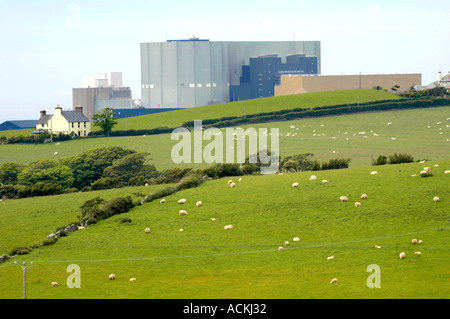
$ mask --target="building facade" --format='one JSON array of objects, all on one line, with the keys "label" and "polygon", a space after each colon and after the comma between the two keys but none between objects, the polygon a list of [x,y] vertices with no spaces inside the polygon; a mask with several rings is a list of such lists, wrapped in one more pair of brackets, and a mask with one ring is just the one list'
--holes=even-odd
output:
[{"label": "building facade", "polygon": [[394,88],[399,92],[410,90],[411,86],[420,85],[422,81],[421,73],[416,74],[390,74],[348,75],[319,75],[315,76],[297,75],[285,75],[281,76],[280,83],[275,89],[275,96],[313,92],[337,90],[346,90],[363,88],[364,89],[370,89],[377,86],[390,90]]},{"label": "building facade", "polygon": [[301,54],[317,57],[317,73],[320,73],[320,41],[292,41],[218,42],[195,38],[185,40],[170,40],[166,42],[154,43],[141,43],[141,92],[142,106],[148,108],[186,108],[230,102],[230,87],[240,85],[244,65],[250,65],[250,58],[265,55],[275,55],[281,59],[281,63],[286,63],[287,56],[295,54]]},{"label": "building facade", "polygon": [[91,123],[89,119],[83,114],[83,107],[77,107],[75,111],[63,111],[59,105],[55,108],[55,112],[53,115],[47,114],[45,110],[40,112],[40,118],[36,124],[36,131],[46,131],[52,134],[57,134],[61,133],[66,134],[73,134],[79,136],[87,136],[91,131]]}]

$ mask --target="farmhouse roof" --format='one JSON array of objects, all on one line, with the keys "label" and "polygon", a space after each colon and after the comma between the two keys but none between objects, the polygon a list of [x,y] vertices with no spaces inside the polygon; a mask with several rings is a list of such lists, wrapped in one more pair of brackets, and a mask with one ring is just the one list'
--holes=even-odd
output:
[{"label": "farmhouse roof", "polygon": [[62,111],[62,115],[65,117],[68,122],[88,122],[89,120],[87,117],[80,112],[78,111]]}]

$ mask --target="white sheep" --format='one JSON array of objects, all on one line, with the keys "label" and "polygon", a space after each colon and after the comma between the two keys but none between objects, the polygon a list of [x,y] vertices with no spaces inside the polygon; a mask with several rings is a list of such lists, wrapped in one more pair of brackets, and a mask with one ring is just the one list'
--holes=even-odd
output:
[{"label": "white sheep", "polygon": [[335,258],[334,256],[331,256],[327,257],[327,260],[331,260]]},{"label": "white sheep", "polygon": [[234,181],[230,180],[229,179],[228,184],[230,184]]},{"label": "white sheep", "polygon": [[236,185],[233,181],[230,185],[231,188],[234,188]]},{"label": "white sheep", "polygon": [[337,278],[333,278],[330,283],[332,284],[336,284],[338,281],[338,279]]},{"label": "white sheep", "polygon": [[367,197],[367,194],[362,194],[361,197],[361,199],[367,199],[368,195]]},{"label": "white sheep", "polygon": [[417,239],[413,238],[415,239],[412,239],[411,243],[412,241],[412,244],[417,244]]},{"label": "white sheep", "polygon": [[378,245],[375,245],[374,247],[379,249],[380,248],[382,247]]},{"label": "white sheep", "polygon": [[308,179],[311,180],[315,180],[318,178],[314,175],[313,175]]},{"label": "white sheep", "polygon": [[58,152],[54,152],[54,155],[58,155]]},{"label": "white sheep", "polygon": [[161,203],[166,203],[166,200],[165,199],[161,199],[160,202]]},{"label": "white sheep", "polygon": [[362,206],[360,202],[355,202],[354,206],[355,204],[355,207],[361,207]]},{"label": "white sheep", "polygon": [[215,218],[209,218],[213,221],[215,221],[217,219]]},{"label": "white sheep", "polygon": [[450,174],[450,170],[447,170],[443,173],[446,174]]},{"label": "white sheep", "polygon": [[292,184],[292,187],[297,187],[300,185],[298,184],[300,183],[296,182]]},{"label": "white sheep", "polygon": [[373,175],[377,175],[379,173],[377,171],[373,171],[369,174]]},{"label": "white sheep", "polygon": [[145,233],[150,233],[150,228],[145,228]]},{"label": "white sheep", "polygon": [[294,237],[293,240],[295,242],[297,242],[301,240],[297,237]]},{"label": "white sheep", "polygon": [[78,226],[77,230],[78,229],[79,230],[83,230],[86,228],[83,226]]},{"label": "white sheep", "polygon": [[186,199],[180,199],[179,201],[178,199],[178,204],[185,204],[186,203]]},{"label": "white sheep", "polygon": [[187,211],[183,210],[180,210],[179,213],[180,217],[182,215],[188,215]]},{"label": "white sheep", "polygon": [[136,278],[130,278],[130,282],[135,281],[136,281]]},{"label": "white sheep", "polygon": [[401,259],[405,258],[406,254],[403,252],[402,251],[399,255],[400,260]]},{"label": "white sheep", "polygon": [[436,164],[432,166],[437,167],[440,165]]},{"label": "white sheep", "polygon": [[237,181],[242,182],[242,178],[238,178],[240,179]]},{"label": "white sheep", "polygon": [[284,245],[286,246],[289,245],[289,241],[285,241]]},{"label": "white sheep", "polygon": [[110,280],[112,280],[116,279],[115,274],[110,274],[109,277]]},{"label": "white sheep", "polygon": [[184,231],[181,227],[179,231],[182,232]]},{"label": "white sheep", "polygon": [[57,282],[53,282],[51,283],[52,287],[60,286],[59,285],[59,283]]},{"label": "white sheep", "polygon": [[420,256],[421,254],[422,253],[418,251],[416,252],[415,253],[415,254]]},{"label": "white sheep", "polygon": [[233,225],[229,224],[231,225],[228,225],[224,226],[224,229],[232,229],[233,227]]},{"label": "white sheep", "polygon": [[424,167],[423,170],[428,171],[430,170],[430,167]]},{"label": "white sheep", "polygon": [[421,241],[420,239],[418,242],[419,245],[422,245],[423,243],[422,239]]},{"label": "white sheep", "polygon": [[348,201],[348,198],[345,196],[340,196],[340,198],[339,198],[341,202]]},{"label": "white sheep", "polygon": [[280,246],[278,249],[278,251],[283,251],[284,249],[284,248]]},{"label": "white sheep", "polygon": [[202,206],[202,201],[197,201],[196,204],[197,208],[198,207]]},{"label": "white sheep", "polygon": [[323,184],[327,184],[329,182],[326,180],[322,180],[322,181]]},{"label": "white sheep", "polygon": [[433,199],[434,202],[438,202],[439,201],[439,197],[435,196]]}]

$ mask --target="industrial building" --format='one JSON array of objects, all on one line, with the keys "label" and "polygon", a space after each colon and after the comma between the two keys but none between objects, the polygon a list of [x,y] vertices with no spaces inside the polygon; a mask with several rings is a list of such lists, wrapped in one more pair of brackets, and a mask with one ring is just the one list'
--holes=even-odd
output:
[{"label": "industrial building", "polygon": [[[238,88],[241,84],[241,78],[247,76],[242,73],[251,70],[250,59],[270,55],[270,59],[259,60],[259,62],[270,63],[271,59],[277,59],[277,66],[287,64],[287,57],[293,55],[292,60],[309,57],[315,57],[314,73],[320,74],[321,57],[319,41],[292,41],[218,42],[194,37],[186,40],[170,40],[166,42],[150,43],[141,43],[141,106],[148,108],[187,108],[228,102],[236,98],[236,92],[245,92],[245,88]],[[241,99],[270,95],[273,90],[268,83],[264,83],[263,91],[257,91],[253,93],[242,94]],[[266,74],[283,70],[274,69],[266,64]],[[230,99],[231,87],[235,93]],[[243,86],[251,85],[247,82],[242,82]],[[301,73],[299,68],[294,72]],[[259,71],[255,81],[259,81],[258,75]],[[310,71],[302,70],[306,74]],[[259,68],[264,68],[260,63]],[[273,77],[269,80],[273,82]]]},{"label": "industrial building", "polygon": [[382,88],[390,90],[394,87],[396,91],[400,92],[409,90],[412,86],[421,85],[422,79],[420,72],[411,74],[371,74],[365,75],[361,74],[353,75],[310,75],[312,76],[290,74],[281,76],[280,80],[280,84],[276,86],[274,95],[277,96],[303,93],[335,90],[368,89],[378,86]]}]

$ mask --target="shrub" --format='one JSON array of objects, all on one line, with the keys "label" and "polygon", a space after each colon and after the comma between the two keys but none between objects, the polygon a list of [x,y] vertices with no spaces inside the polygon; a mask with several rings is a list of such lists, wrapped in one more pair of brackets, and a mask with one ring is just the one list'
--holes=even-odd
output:
[{"label": "shrub", "polygon": [[154,200],[155,199],[157,199],[174,194],[177,190],[178,189],[174,186],[170,186],[163,188],[164,189],[157,190],[146,196],[142,201],[143,202],[150,202]]},{"label": "shrub", "polygon": [[28,254],[31,250],[31,248],[27,247],[14,247],[9,253],[10,256],[21,255]]},{"label": "shrub", "polygon": [[199,186],[202,182],[195,174],[192,174],[182,179],[176,184],[176,188],[177,190],[181,190],[185,189],[192,188]]},{"label": "shrub", "polygon": [[350,158],[343,158],[339,159],[331,159],[327,162],[322,163],[322,170],[339,169],[348,168],[349,164],[351,160]]},{"label": "shrub", "polygon": [[17,197],[18,189],[16,186],[8,185],[4,185],[0,186],[0,199],[3,198],[8,199],[12,199]]},{"label": "shrub", "polygon": [[400,154],[394,153],[394,154],[389,156],[388,163],[390,164],[409,163],[414,162],[414,159],[411,155],[407,154]]},{"label": "shrub", "polygon": [[130,218],[126,217],[119,219],[119,222],[122,223],[131,223],[132,221]]},{"label": "shrub", "polygon": [[374,165],[383,165],[387,164],[387,157],[383,155],[379,155],[375,161],[374,160]]},{"label": "shrub", "polygon": [[233,176],[235,176],[242,175],[242,171],[240,169],[240,164],[238,163],[220,163],[216,165],[216,166],[218,173],[218,177]]},{"label": "shrub", "polygon": [[57,242],[57,238],[56,237],[52,237],[50,238],[46,238],[48,239],[44,240],[43,245],[45,246],[53,244]]},{"label": "shrub", "polygon": [[127,185],[126,184],[126,183],[121,182],[121,181],[120,177],[113,177],[115,178],[109,177],[102,177],[91,184],[91,189],[94,190],[101,190],[115,188],[119,188]]},{"label": "shrub", "polygon": [[312,171],[317,171],[321,169],[321,166],[319,161],[315,160],[313,163],[312,168],[311,167]]}]

